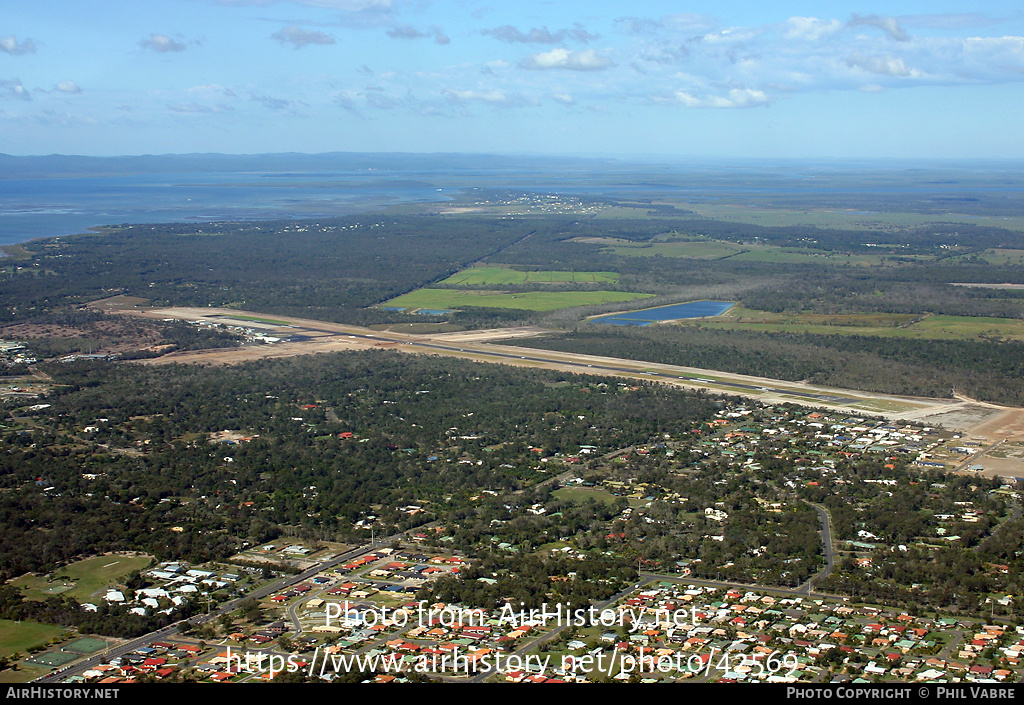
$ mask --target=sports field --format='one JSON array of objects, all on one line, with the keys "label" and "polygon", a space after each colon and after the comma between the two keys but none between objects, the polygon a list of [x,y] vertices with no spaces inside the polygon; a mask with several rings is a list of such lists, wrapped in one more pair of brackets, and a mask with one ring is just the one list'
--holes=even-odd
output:
[{"label": "sports field", "polygon": [[517,293],[492,290],[479,290],[467,291],[425,288],[400,296],[385,303],[385,306],[412,309],[456,309],[466,307],[506,308],[539,311],[545,311],[582,306],[627,301],[650,297],[654,295],[604,290],[594,291],[523,292]]},{"label": "sports field", "polygon": [[16,653],[26,654],[29,648],[46,644],[52,639],[60,636],[67,630],[63,627],[26,621],[17,621],[0,619],[0,654],[7,656]]},{"label": "sports field", "polygon": [[58,594],[76,598],[80,601],[90,601],[96,598],[97,593],[114,585],[133,571],[144,569],[151,564],[151,558],[144,556],[104,555],[78,561],[54,572],[55,580],[51,581],[39,576],[24,576],[11,581],[11,584],[21,587],[26,597],[37,600],[44,600],[48,597]]}]

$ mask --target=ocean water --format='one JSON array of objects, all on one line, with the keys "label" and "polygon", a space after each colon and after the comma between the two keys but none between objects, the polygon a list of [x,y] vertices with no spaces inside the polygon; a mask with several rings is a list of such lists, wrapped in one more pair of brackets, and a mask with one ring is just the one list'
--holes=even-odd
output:
[{"label": "ocean water", "polygon": [[368,177],[365,171],[358,173],[315,174],[218,172],[24,179],[0,178],[0,245],[13,244],[39,238],[82,233],[91,227],[123,223],[199,222],[340,216],[365,212],[395,204],[449,200],[458,188],[441,188],[394,171],[384,178]]}]

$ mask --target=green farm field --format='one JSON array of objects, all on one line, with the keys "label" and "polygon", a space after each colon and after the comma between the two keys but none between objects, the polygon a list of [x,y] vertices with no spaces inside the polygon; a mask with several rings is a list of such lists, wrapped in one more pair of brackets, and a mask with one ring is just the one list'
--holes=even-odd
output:
[{"label": "green farm field", "polygon": [[14,580],[10,583],[21,588],[27,598],[41,601],[53,595],[62,595],[75,598],[80,601],[90,601],[96,598],[98,592],[116,584],[133,571],[143,569],[151,565],[152,559],[146,556],[102,555],[76,562],[55,571],[56,580],[49,582],[43,577],[35,576],[25,576]]},{"label": "green farm field", "polygon": [[614,272],[585,271],[581,272],[563,271],[521,271],[500,267],[474,267],[462,271],[444,280],[441,284],[460,286],[493,286],[507,284],[591,283],[617,283],[620,275]]},{"label": "green farm field", "polygon": [[516,293],[497,291],[465,291],[425,288],[400,296],[385,303],[389,307],[440,309],[457,309],[463,307],[506,308],[539,311],[547,311],[582,306],[627,301],[650,297],[654,295],[612,291],[528,292]]},{"label": "green farm field", "polygon": [[824,335],[848,335],[894,337],[921,339],[973,340],[981,338],[1024,341],[1024,320],[1001,318],[937,315],[885,314],[863,314],[837,315],[776,313],[736,307],[716,318],[701,319],[699,323],[680,322],[680,325],[698,325],[707,328],[772,332],[806,333]]}]

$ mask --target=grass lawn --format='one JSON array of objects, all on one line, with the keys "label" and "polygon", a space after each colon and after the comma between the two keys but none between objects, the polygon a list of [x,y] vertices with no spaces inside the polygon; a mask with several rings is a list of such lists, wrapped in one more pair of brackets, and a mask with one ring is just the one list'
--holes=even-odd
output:
[{"label": "grass lawn", "polygon": [[567,500],[584,501],[587,499],[592,499],[603,502],[607,504],[615,504],[619,499],[606,490],[580,487],[566,487],[555,491],[552,495],[559,499]]},{"label": "grass lawn", "polygon": [[385,303],[386,306],[410,308],[445,309],[456,309],[469,306],[493,308],[507,308],[540,311],[548,311],[579,306],[618,302],[650,297],[654,295],[612,291],[583,291],[510,293],[501,291],[466,291],[425,288],[400,296]]},{"label": "grass lawn", "polygon": [[144,569],[151,564],[152,558],[144,556],[105,555],[78,561],[58,570],[53,574],[59,579],[48,583],[44,577],[26,576],[11,581],[12,584],[23,588],[24,593],[29,599],[44,600],[50,596],[60,594],[75,598],[81,601],[89,601],[95,598],[98,593],[117,583],[133,571]]},{"label": "grass lawn", "polygon": [[52,669],[28,665],[18,664],[18,670],[8,669],[0,673],[0,684],[13,683],[27,683],[49,673]]},{"label": "grass lawn", "polygon": [[64,627],[25,621],[18,622],[4,619],[0,619],[0,654],[7,656],[17,652],[27,654],[29,648],[46,644],[52,639],[59,637],[67,631]]}]

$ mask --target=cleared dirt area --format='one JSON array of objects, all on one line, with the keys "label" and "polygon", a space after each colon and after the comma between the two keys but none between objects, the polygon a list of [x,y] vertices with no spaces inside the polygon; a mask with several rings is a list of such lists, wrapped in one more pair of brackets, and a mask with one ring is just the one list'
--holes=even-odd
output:
[{"label": "cleared dirt area", "polygon": [[987,455],[984,455],[974,460],[973,464],[981,465],[984,469],[978,473],[971,472],[967,474],[983,477],[1003,477],[1024,478],[1024,459],[1019,457],[1013,458],[998,458]]},{"label": "cleared dirt area", "polygon": [[1024,438],[1024,410],[1013,408],[997,410],[987,418],[974,426],[969,428],[968,433],[973,437],[991,438],[997,440],[1017,438]]},{"label": "cleared dirt area", "polygon": [[1000,476],[1005,477],[1024,477],[1024,409],[1004,409],[997,411],[987,419],[967,430],[970,437],[983,439],[996,443],[971,461],[971,465],[981,465],[984,469],[976,474],[986,477]]},{"label": "cleared dirt area", "polygon": [[[1001,412],[997,409],[961,402],[954,402],[947,405],[937,407],[933,410],[927,410],[921,413],[909,414],[904,417],[927,425],[940,426],[968,433],[972,436],[988,438],[991,436],[972,430],[987,422]],[[998,441],[998,436],[992,438]]]}]

